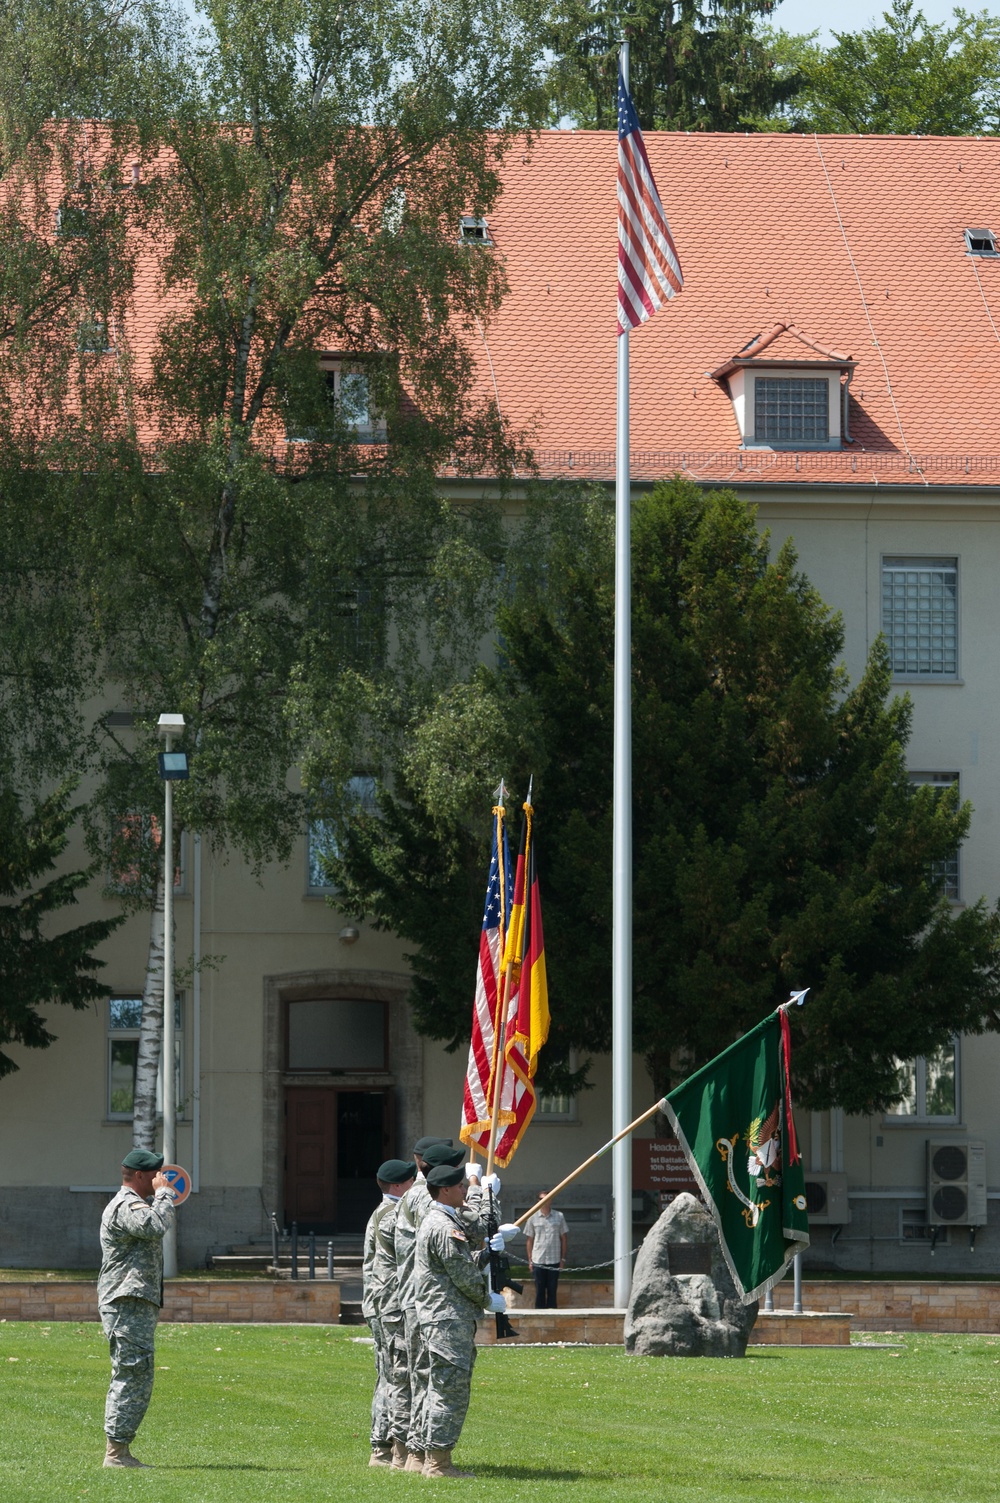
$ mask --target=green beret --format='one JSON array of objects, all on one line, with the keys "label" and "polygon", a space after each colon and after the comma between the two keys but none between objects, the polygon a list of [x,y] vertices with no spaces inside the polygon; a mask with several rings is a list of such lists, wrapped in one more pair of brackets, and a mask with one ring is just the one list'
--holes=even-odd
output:
[{"label": "green beret", "polygon": [[466,1155],[463,1147],[453,1148],[443,1143],[435,1147],[429,1148],[424,1155],[425,1162],[431,1167],[446,1165],[450,1167],[464,1166]]},{"label": "green beret", "polygon": [[376,1177],[380,1181],[387,1184],[399,1184],[416,1177],[416,1167],[415,1163],[397,1159],[390,1159],[381,1164],[377,1171]]},{"label": "green beret", "polygon": [[435,1146],[445,1145],[451,1148],[453,1140],[449,1138],[429,1137],[421,1137],[414,1146],[414,1153],[423,1157],[428,1149]]},{"label": "green beret", "polygon": [[460,1183],[465,1179],[464,1168],[447,1164],[440,1164],[430,1169],[426,1177],[426,1184],[437,1187],[450,1187]]},{"label": "green beret", "polygon": [[131,1170],[150,1171],[163,1169],[164,1157],[142,1149],[134,1149],[122,1160],[122,1167]]}]

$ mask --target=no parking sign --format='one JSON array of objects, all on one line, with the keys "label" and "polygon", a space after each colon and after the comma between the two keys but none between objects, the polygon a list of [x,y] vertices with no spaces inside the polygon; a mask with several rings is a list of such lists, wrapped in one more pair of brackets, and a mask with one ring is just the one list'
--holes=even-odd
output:
[{"label": "no parking sign", "polygon": [[164,1165],[160,1172],[168,1180],[175,1205],[180,1205],[189,1197],[192,1188],[191,1177],[187,1170],[180,1166],[171,1164],[172,1165]]}]

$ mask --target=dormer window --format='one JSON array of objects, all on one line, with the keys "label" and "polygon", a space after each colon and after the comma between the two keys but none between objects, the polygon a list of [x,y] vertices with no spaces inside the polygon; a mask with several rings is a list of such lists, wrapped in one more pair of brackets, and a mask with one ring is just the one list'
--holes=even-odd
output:
[{"label": "dormer window", "polygon": [[467,216],[461,216],[459,226],[459,240],[460,244],[477,245],[489,245],[493,243],[486,218]]},{"label": "dormer window", "polygon": [[754,376],[754,441],[758,444],[788,445],[793,443],[827,444],[830,437],[830,378],[826,375],[817,377],[773,376]]},{"label": "dormer window", "polygon": [[979,257],[996,257],[998,253],[996,242],[996,238],[991,230],[987,228],[967,228],[964,233],[968,254]]},{"label": "dormer window", "polygon": [[811,340],[789,323],[781,323],[752,340],[711,375],[728,389],[743,446],[776,449],[840,448],[849,437],[847,426],[847,391],[854,368],[853,361]]},{"label": "dormer window", "polygon": [[288,442],[328,443],[345,436],[360,444],[385,443],[387,438],[387,428],[384,416],[374,410],[370,394],[369,374],[353,362],[349,364],[338,357],[325,356],[319,361],[323,384],[317,412],[309,412],[308,418],[290,414],[287,421],[286,438]]}]

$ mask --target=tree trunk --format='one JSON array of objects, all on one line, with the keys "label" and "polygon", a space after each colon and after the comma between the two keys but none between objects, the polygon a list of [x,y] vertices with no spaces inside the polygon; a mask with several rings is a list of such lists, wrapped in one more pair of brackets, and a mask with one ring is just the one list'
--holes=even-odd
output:
[{"label": "tree trunk", "polygon": [[136,1073],[133,1124],[133,1147],[156,1151],[157,1105],[157,1083],[162,1049],[164,1012],[164,892],[162,859],[156,861],[147,965],[143,993],[142,1014]]}]

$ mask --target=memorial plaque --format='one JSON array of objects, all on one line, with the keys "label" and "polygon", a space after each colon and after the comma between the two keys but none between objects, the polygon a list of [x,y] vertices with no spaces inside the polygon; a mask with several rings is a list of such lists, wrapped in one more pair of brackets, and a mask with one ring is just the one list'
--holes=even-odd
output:
[{"label": "memorial plaque", "polygon": [[669,1269],[670,1275],[712,1275],[712,1247],[705,1243],[667,1243]]}]

